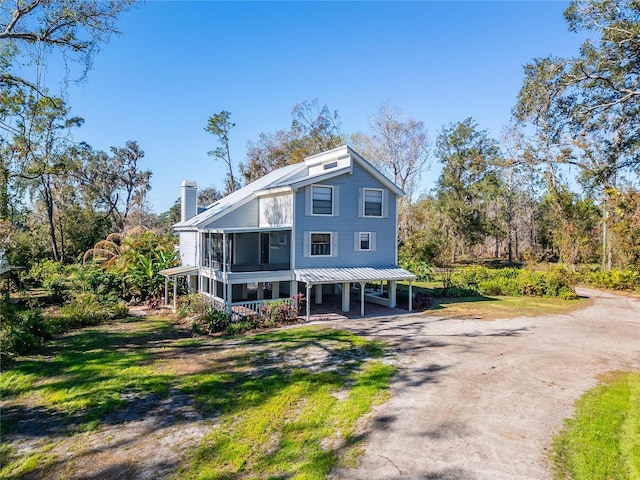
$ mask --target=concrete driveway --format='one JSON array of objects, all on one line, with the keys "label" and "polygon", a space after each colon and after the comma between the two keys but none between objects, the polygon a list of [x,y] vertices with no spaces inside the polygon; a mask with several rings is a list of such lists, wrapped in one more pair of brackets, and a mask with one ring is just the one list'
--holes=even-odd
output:
[{"label": "concrete driveway", "polygon": [[490,321],[446,319],[433,316],[408,316],[340,322],[339,327],[349,329],[370,339],[384,340],[392,346],[402,369],[393,382],[391,399],[374,412],[372,423],[366,434],[367,444],[359,469],[334,471],[333,478],[356,479],[428,479],[519,480],[552,478],[548,454],[553,435],[563,426],[563,419],[572,416],[574,403],[579,396],[597,383],[599,375],[614,370],[640,371],[640,301],[627,297],[580,288],[577,293],[594,299],[590,306],[568,315]]}]

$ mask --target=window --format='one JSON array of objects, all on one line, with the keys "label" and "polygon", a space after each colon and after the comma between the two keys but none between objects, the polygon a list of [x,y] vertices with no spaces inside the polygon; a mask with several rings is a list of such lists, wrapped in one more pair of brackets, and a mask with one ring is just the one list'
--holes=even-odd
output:
[{"label": "window", "polygon": [[312,213],[315,215],[333,215],[333,191],[332,187],[326,186],[314,186],[312,188]]},{"label": "window", "polygon": [[359,244],[360,248],[358,248],[362,251],[367,251],[371,249],[371,234],[367,232],[363,232],[359,234]]},{"label": "window", "polygon": [[382,190],[376,189],[364,189],[363,193],[364,197],[364,216],[378,217],[382,217],[382,212],[383,194]]},{"label": "window", "polygon": [[327,170],[332,169],[337,167],[338,163],[337,161],[334,161],[329,163],[323,164],[323,170]]},{"label": "window", "polygon": [[311,256],[331,256],[331,233],[311,233],[310,238],[310,252]]}]

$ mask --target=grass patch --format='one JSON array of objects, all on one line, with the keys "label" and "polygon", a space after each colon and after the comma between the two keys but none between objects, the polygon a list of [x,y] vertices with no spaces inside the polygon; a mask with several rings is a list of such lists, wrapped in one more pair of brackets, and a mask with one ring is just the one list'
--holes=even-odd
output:
[{"label": "grass patch", "polygon": [[576,412],[574,418],[566,421],[565,427],[554,440],[553,459],[556,479],[588,480],[640,480],[640,373],[617,373],[608,375],[600,384],[581,397],[576,404]]},{"label": "grass patch", "polygon": [[[65,475],[79,474],[68,461],[60,463],[53,445],[63,445],[66,439],[84,431],[87,446],[101,424],[113,426],[114,416],[103,422],[110,412],[126,410],[141,401],[152,402],[177,390],[190,397],[211,429],[176,474],[181,478],[325,478],[332,466],[355,463],[363,445],[356,431],[360,418],[388,397],[388,386],[396,369],[380,360],[384,353],[382,343],[368,341],[349,332],[316,328],[295,328],[242,337],[188,339],[167,320],[149,317],[138,320],[127,319],[67,334],[31,355],[18,358],[13,366],[0,376],[0,392],[6,404],[2,418],[1,478],[18,478],[46,473]],[[11,442],[14,435],[18,438],[33,438],[33,448],[18,448]],[[125,458],[135,454],[136,445],[128,443],[121,453]],[[78,459],[96,452],[77,450]],[[193,362],[198,362],[198,369],[188,370]],[[114,430],[127,429],[123,423]],[[50,472],[64,467],[64,472]]]},{"label": "grass patch", "polygon": [[[25,400],[30,406],[21,410],[36,409],[47,412],[50,418],[62,418],[72,415],[69,425],[70,432],[94,428],[105,415],[122,407],[121,394],[126,393],[167,395],[170,377],[155,372],[150,354],[141,346],[156,336],[163,336],[168,325],[168,321],[149,321],[142,323],[119,323],[127,327],[126,331],[114,332],[110,326],[80,330],[66,336],[39,352],[33,357],[27,357],[0,376],[0,394],[3,399]],[[12,421],[2,421],[2,433],[12,432]]]},{"label": "grass patch", "polygon": [[[267,348],[268,355],[253,356],[262,368],[258,376],[255,371],[246,372],[246,363],[236,371],[214,371],[185,378],[183,390],[194,394],[205,410],[220,412],[219,427],[208,434],[179,477],[193,479],[256,478],[323,479],[340,458],[353,462],[358,453],[359,442],[355,432],[357,421],[375,405],[385,400],[394,368],[372,358],[378,358],[382,352],[380,343],[367,341],[348,332],[302,328],[256,335],[247,340],[246,346]],[[318,349],[314,358],[306,358],[306,362],[290,364],[290,357]]]},{"label": "grass patch", "polygon": [[434,299],[432,309],[427,311],[428,313],[434,310],[447,316],[466,317],[470,316],[486,320],[492,320],[500,318],[512,318],[522,316],[536,316],[564,314],[586,307],[589,303],[588,299],[581,298],[572,301],[568,301],[556,298],[530,297],[479,296],[451,299]]}]

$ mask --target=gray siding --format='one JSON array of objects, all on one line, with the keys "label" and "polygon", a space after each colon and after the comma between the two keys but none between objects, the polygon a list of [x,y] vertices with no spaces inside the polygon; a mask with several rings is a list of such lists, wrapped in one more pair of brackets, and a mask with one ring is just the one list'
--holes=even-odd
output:
[{"label": "gray siding", "polygon": [[219,219],[206,225],[205,229],[209,228],[213,229],[218,228],[242,228],[259,227],[259,199],[252,199],[246,204],[230,212],[226,215]]},{"label": "gray siding", "polygon": [[[388,201],[385,212],[386,218],[369,218],[361,216],[358,211],[360,188],[385,188],[382,184],[359,165],[354,162],[352,175],[343,175],[318,184],[338,186],[339,196],[339,211],[337,216],[309,216],[305,205],[306,199],[306,188],[300,188],[295,194],[295,210],[296,214],[295,229],[296,268],[350,267],[373,266],[387,266],[395,264],[397,259],[395,255],[397,242],[396,219],[397,197],[392,191],[388,191]],[[308,257],[308,240],[304,240],[308,232],[337,232],[337,256],[325,257]],[[358,251],[355,247],[354,232],[371,232],[375,240],[375,251]]]},{"label": "gray siding", "polygon": [[187,232],[179,232],[179,249],[181,265],[186,266],[198,266],[197,257],[196,241],[198,234],[197,232]]}]

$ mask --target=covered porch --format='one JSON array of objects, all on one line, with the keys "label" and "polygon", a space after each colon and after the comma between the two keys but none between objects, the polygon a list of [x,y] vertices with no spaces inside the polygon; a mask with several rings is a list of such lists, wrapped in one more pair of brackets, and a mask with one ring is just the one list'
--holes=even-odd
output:
[{"label": "covered porch", "polygon": [[[409,282],[409,297],[408,310],[412,311],[412,282],[416,277],[411,273],[397,266],[390,267],[364,267],[342,268],[321,268],[299,269],[293,270],[296,280],[305,284],[306,295],[306,320],[311,321],[311,293],[314,289],[314,303],[319,306],[323,301],[323,285],[333,285],[338,287],[334,290],[339,290],[341,295],[341,311],[347,314],[351,309],[352,283],[358,287],[360,306],[360,317],[365,317],[365,303],[372,303],[392,308],[396,308],[396,289],[397,281],[404,280]],[[382,281],[387,283],[387,296],[382,295]],[[366,284],[371,284],[373,288],[368,289]]]}]

